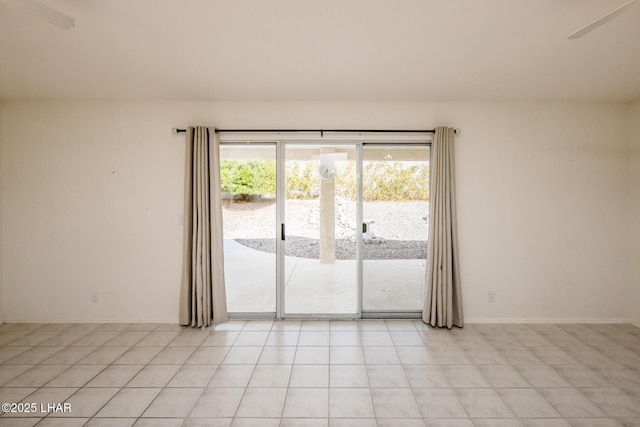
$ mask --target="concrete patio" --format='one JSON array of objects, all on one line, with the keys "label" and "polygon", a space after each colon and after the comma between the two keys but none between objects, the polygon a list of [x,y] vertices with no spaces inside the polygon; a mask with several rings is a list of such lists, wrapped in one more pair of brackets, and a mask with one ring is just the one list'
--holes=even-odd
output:
[{"label": "concrete patio", "polygon": [[[330,264],[322,264],[317,260],[285,256],[285,313],[290,314],[343,314],[347,317],[356,313],[357,299],[356,260],[338,260]],[[247,313],[275,312],[276,302],[276,255],[251,249],[231,239],[224,239],[225,259],[225,276],[228,306],[229,312]],[[426,260],[406,259],[408,260],[364,260],[363,265],[363,311],[418,311],[422,309],[423,289]]]}]

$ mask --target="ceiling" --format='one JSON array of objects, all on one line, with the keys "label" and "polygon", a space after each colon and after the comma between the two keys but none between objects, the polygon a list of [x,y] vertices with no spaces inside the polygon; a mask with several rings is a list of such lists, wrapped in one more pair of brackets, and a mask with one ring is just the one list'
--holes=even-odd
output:
[{"label": "ceiling", "polygon": [[75,18],[76,27],[65,31],[42,21],[15,7],[14,0],[0,0],[0,99],[86,99],[252,101],[571,101],[628,102],[640,99],[640,4],[621,16],[580,39],[569,41],[567,35],[620,5],[627,0],[189,0],[38,0],[42,3]]}]

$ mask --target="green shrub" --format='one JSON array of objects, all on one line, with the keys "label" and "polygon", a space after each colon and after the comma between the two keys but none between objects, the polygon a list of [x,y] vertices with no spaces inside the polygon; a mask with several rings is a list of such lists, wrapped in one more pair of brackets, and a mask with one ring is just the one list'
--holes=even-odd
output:
[{"label": "green shrub", "polygon": [[[429,199],[428,183],[429,175],[429,168],[427,164],[396,161],[365,161],[363,165],[363,201],[409,201]],[[239,196],[266,194],[276,194],[276,168],[275,161],[241,161],[223,160],[220,165],[221,183],[221,191]],[[285,169],[286,178],[285,195],[287,199],[310,199],[318,197],[320,189],[320,179],[318,171],[319,161],[287,161]],[[337,168],[336,181],[336,195],[355,201],[356,185],[355,161],[339,161],[335,163]]]},{"label": "green shrub", "polygon": [[318,197],[320,189],[320,178],[317,172],[319,165],[319,161],[290,161],[286,163],[285,172],[286,178],[285,193],[286,199],[310,199]]},{"label": "green shrub", "polygon": [[244,195],[275,194],[276,190],[276,170],[275,161],[240,161],[222,160],[220,164],[221,191],[235,195]]},{"label": "green shrub", "polygon": [[[363,201],[402,201],[429,200],[428,184],[429,174],[429,168],[427,164],[411,164],[403,162],[377,161],[364,161],[363,166]],[[354,162],[337,162],[336,191],[340,196],[353,200],[356,198],[356,189],[355,166]]]}]

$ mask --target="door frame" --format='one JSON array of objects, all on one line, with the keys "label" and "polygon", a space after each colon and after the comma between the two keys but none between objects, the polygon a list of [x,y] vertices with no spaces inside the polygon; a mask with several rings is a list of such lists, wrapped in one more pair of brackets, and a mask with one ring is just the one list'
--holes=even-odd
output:
[{"label": "door frame", "polygon": [[320,139],[316,136],[283,138],[282,134],[259,137],[252,135],[237,134],[223,136],[219,143],[223,145],[231,145],[245,143],[270,145],[275,144],[276,150],[276,229],[274,233],[276,240],[276,311],[260,313],[229,313],[230,319],[309,319],[342,319],[346,320],[368,318],[421,318],[421,312],[389,312],[363,311],[363,253],[364,247],[362,226],[356,226],[356,312],[352,314],[286,314],[285,309],[285,265],[284,242],[282,238],[282,227],[285,222],[285,212],[284,208],[285,194],[285,148],[287,144],[294,145],[350,145],[356,148],[356,224],[363,224],[363,202],[362,198],[363,184],[363,151],[365,145],[381,145],[392,146],[396,145],[431,146],[431,135],[400,134],[396,135],[379,135],[364,137],[360,135],[336,135],[332,137],[325,136]]},{"label": "door frame", "polygon": [[286,145],[303,145],[307,144],[311,146],[336,145],[343,145],[355,148],[356,156],[356,215],[355,224],[362,224],[362,182],[361,178],[362,162],[362,149],[363,143],[359,141],[343,141],[321,140],[303,141],[289,140],[287,141],[277,141],[276,146],[276,220],[277,227],[276,234],[276,281],[276,319],[288,318],[307,319],[358,319],[362,317],[362,254],[363,248],[361,227],[356,226],[356,281],[355,286],[356,296],[356,311],[352,313],[296,313],[290,314],[286,313],[285,271],[285,242],[282,238],[283,226],[286,234],[285,201],[286,197],[285,193],[286,179],[285,173],[286,157]]},{"label": "door frame", "polygon": [[[422,310],[417,311],[411,310],[392,310],[384,311],[364,310],[364,304],[363,300],[364,296],[364,261],[362,258],[359,263],[360,276],[358,285],[361,298],[360,305],[360,319],[418,319],[422,318]],[[392,143],[384,141],[362,142],[360,149],[360,168],[362,169],[364,156],[364,152],[367,146],[371,146],[388,147],[392,146],[401,147],[429,147],[429,170],[431,170],[431,140],[419,142],[411,141],[400,141]],[[361,224],[363,221],[363,200],[362,195],[364,179],[361,174],[358,184],[361,197],[357,200],[360,211]],[[361,235],[358,243],[363,247],[364,243]],[[427,184],[431,186],[431,178]]]}]

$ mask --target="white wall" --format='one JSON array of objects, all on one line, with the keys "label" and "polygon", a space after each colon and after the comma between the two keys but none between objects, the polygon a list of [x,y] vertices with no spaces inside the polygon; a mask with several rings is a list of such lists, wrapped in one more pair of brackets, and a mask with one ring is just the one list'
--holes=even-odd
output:
[{"label": "white wall", "polygon": [[640,326],[640,100],[632,106],[631,115],[631,201],[631,214],[630,231],[631,246],[629,254],[630,276],[629,303],[629,317],[636,325]]},{"label": "white wall", "polygon": [[[182,229],[175,222],[182,209],[184,137],[171,134],[170,129],[197,123],[221,127],[427,128],[444,123],[463,130],[456,141],[459,219],[465,313],[468,320],[496,319],[605,320],[625,318],[627,309],[629,188],[628,159],[629,105],[456,103],[352,103],[56,102],[6,102],[3,137],[5,319],[11,321],[177,321]],[[497,303],[487,303],[488,290],[497,291]],[[100,303],[90,304],[91,291],[99,291]]]},{"label": "white wall", "polygon": [[3,146],[2,142],[3,138],[3,102],[0,100],[0,324],[4,323],[3,298],[3,228],[3,184],[3,165],[2,152]]}]

